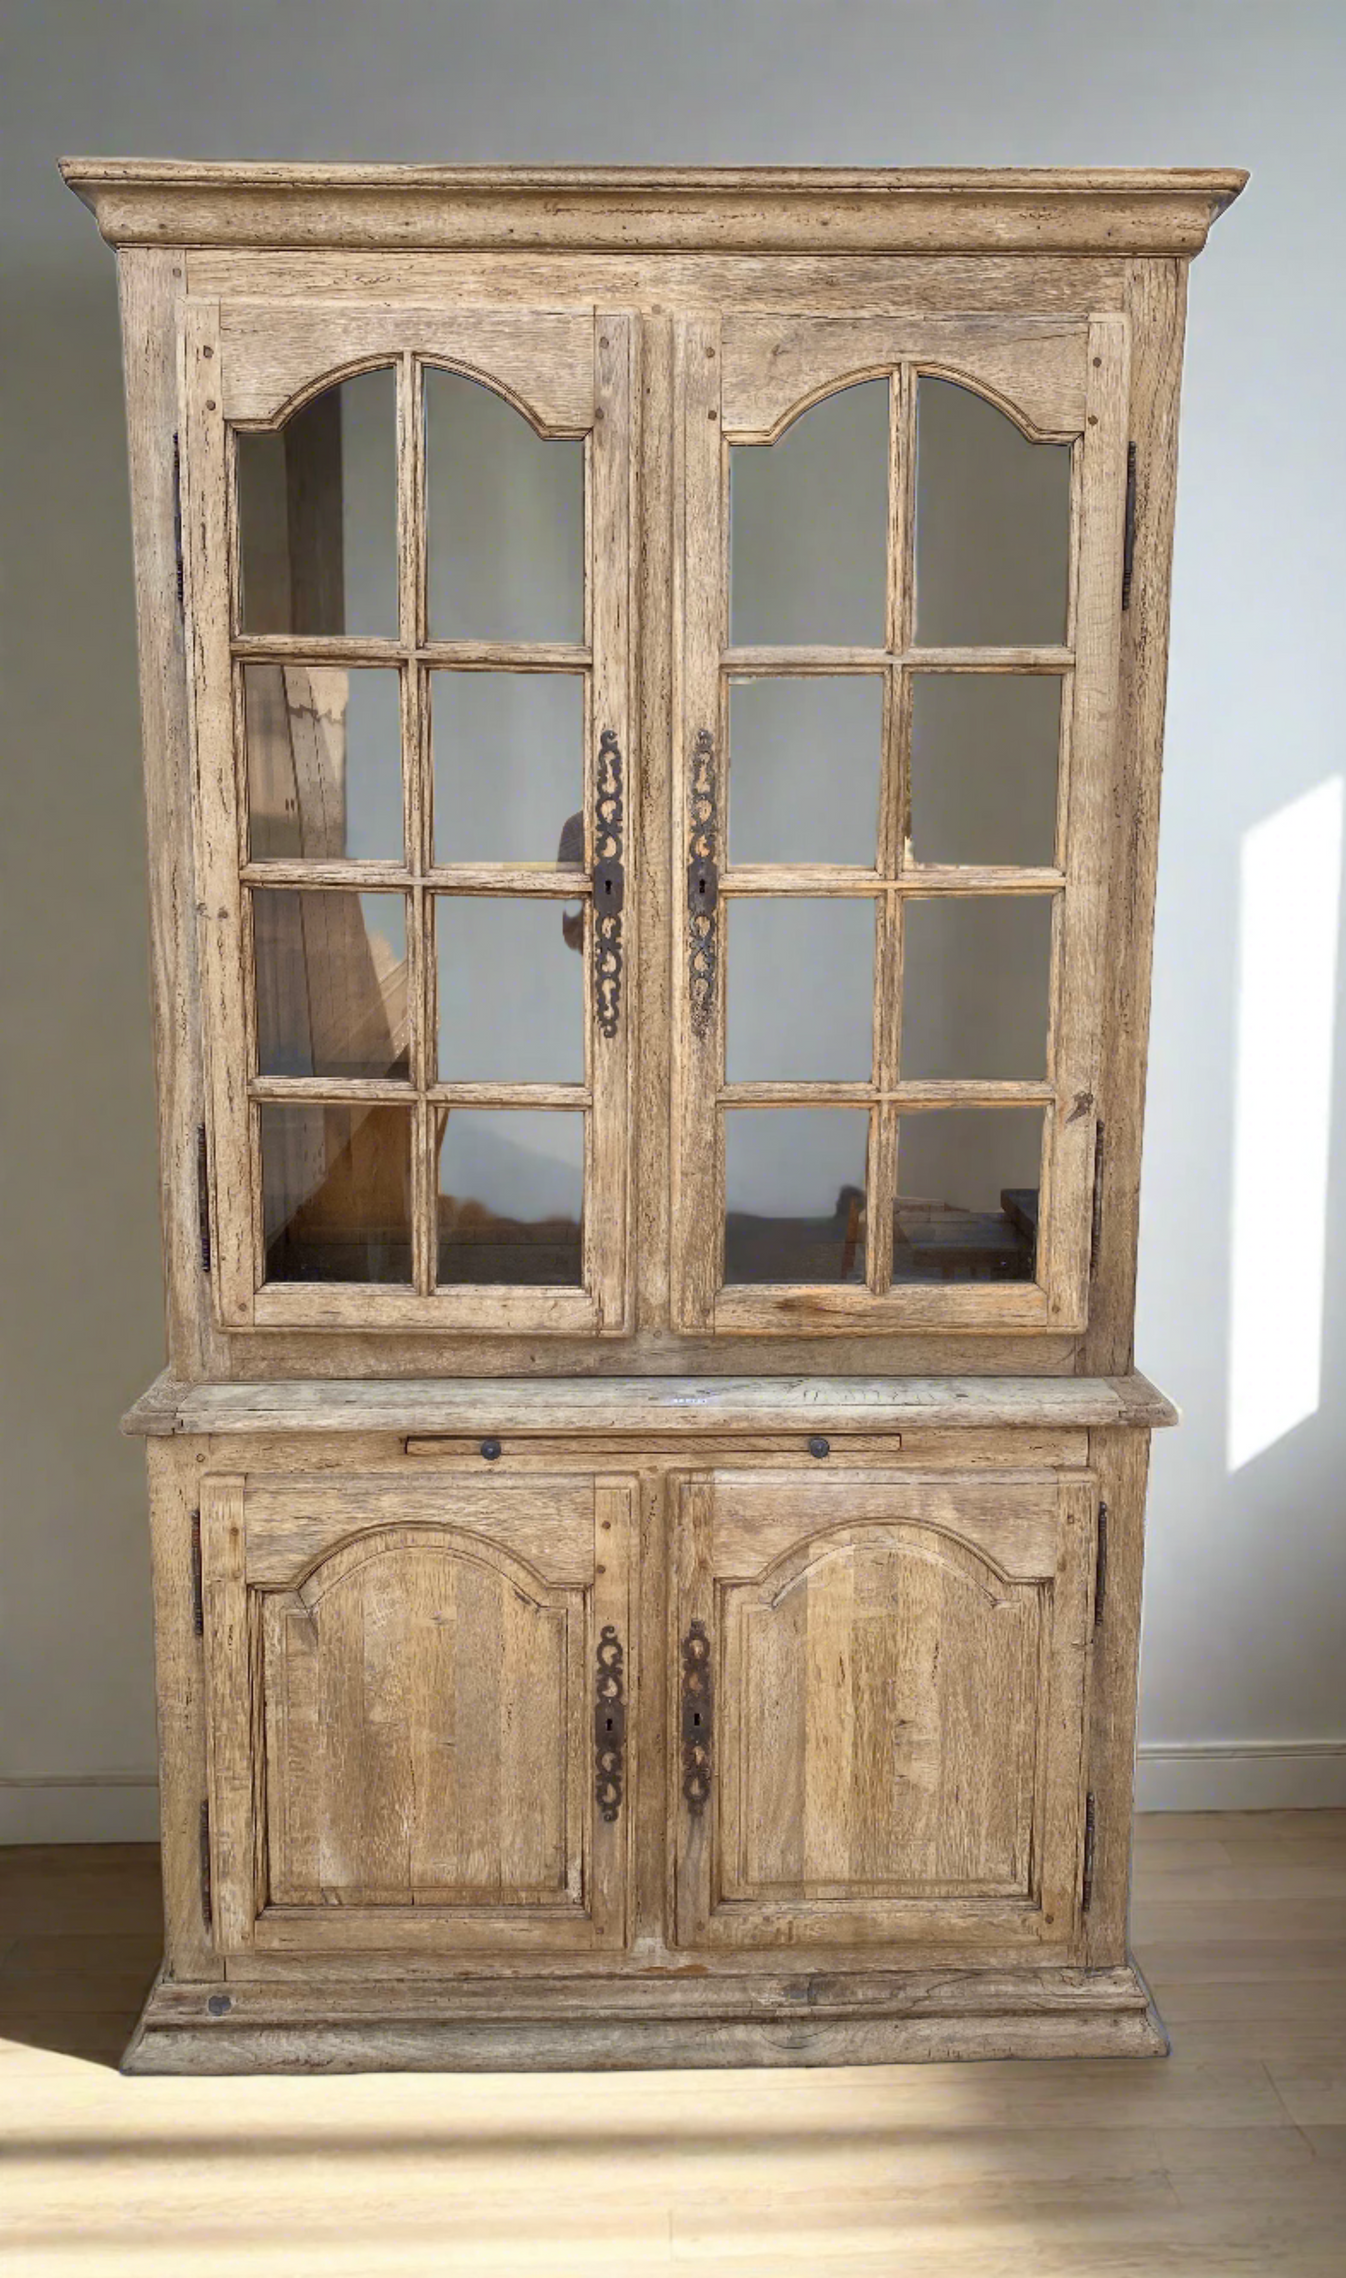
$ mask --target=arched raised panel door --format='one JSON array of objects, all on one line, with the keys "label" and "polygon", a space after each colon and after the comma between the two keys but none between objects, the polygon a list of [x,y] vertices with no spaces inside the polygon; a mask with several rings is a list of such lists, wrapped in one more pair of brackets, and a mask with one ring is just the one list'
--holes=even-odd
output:
[{"label": "arched raised panel door", "polygon": [[851,1479],[814,1483],[722,1474],[683,1482],[679,1526],[679,1638],[684,1690],[678,1786],[678,1941],[688,1946],[921,1945],[975,1949],[1069,1948],[1076,1926],[1081,1858],[1089,1571],[1097,1502],[1091,1477]]},{"label": "arched raised panel door", "polygon": [[186,620],[192,649],[213,1294],[223,1326],[615,1335],[627,1325],[627,1063],[637,851],[632,842],[631,638],[633,320],[599,313],[186,301],[183,307],[183,522]]},{"label": "arched raised panel door", "polygon": [[1129,338],[1125,317],[833,318],[758,313],[683,320],[679,373],[688,532],[675,810],[680,819],[673,947],[677,1085],[672,1305],[691,1333],[1081,1329],[1086,1325],[1097,1115],[1101,988],[1125,528]]},{"label": "arched raised panel door", "polygon": [[212,1908],[216,1944],[223,1952],[418,1948],[571,1953],[622,1942],[626,1836],[624,1723],[630,1683],[627,1575],[630,1487],[583,1478],[410,1481],[273,1475],[206,1479],[202,1499],[203,1610],[208,1686]]}]

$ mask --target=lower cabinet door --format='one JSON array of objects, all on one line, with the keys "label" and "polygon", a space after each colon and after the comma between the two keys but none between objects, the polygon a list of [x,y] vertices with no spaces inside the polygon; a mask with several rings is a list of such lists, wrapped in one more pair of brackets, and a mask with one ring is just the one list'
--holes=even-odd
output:
[{"label": "lower cabinet door", "polygon": [[632,1484],[626,1480],[305,1475],[276,1473],[205,1477],[201,1503],[202,1591],[207,1698],[210,1887],[215,1943],[223,1953],[397,1949],[540,1955],[620,1947],[624,1937],[627,1825],[625,1770]]},{"label": "lower cabinet door", "polygon": [[1005,1949],[1068,1945],[1077,1925],[1085,1815],[1083,1751],[1097,1496],[1090,1474],[808,1480],[729,1473],[684,1478],[677,1531],[676,1933],[679,1945],[750,1948],[895,1944]]}]

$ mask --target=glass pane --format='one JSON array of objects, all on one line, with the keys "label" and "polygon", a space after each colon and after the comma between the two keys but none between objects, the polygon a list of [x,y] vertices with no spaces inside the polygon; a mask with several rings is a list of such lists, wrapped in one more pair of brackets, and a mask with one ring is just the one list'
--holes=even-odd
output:
[{"label": "glass pane", "polygon": [[970,389],[924,376],[919,382],[916,523],[917,639],[920,646],[1054,644],[1065,639],[1068,580],[1071,456],[1068,445],[1031,443],[1008,416]]},{"label": "glass pane", "polygon": [[920,863],[1050,866],[1055,859],[1061,681],[1057,675],[977,673],[913,675],[910,756],[911,856]]},{"label": "glass pane", "polygon": [[889,432],[889,381],[885,378],[862,382],[824,398],[794,422],[774,445],[731,448],[731,639],[735,645],[812,643],[881,646],[885,643]]},{"label": "glass pane", "polygon": [[730,690],[729,844],[731,860],[738,863],[832,862],[875,868],[883,708],[883,679],[875,675],[771,678],[733,681]]},{"label": "glass pane", "polygon": [[580,1082],[584,1074],[584,965],[581,930],[562,903],[552,898],[436,896],[435,911],[438,987],[438,1075],[439,1081]]},{"label": "glass pane", "polygon": [[1040,1108],[957,1109],[910,1112],[899,1117],[894,1234],[894,1282],[989,1280],[1034,1281],[1044,1115]]},{"label": "glass pane", "polygon": [[522,415],[491,389],[458,375],[427,368],[424,377],[427,462],[428,614],[431,639],[581,641],[584,628],[584,446],[582,438],[541,439]]},{"label": "glass pane", "polygon": [[405,896],[391,892],[299,891],[266,888],[253,890],[258,1066],[261,1075],[373,1078],[408,1075],[410,1040]]},{"label": "glass pane", "polygon": [[315,397],[274,433],[236,432],[242,629],[250,634],[395,636],[398,629],[396,427],[396,375],[386,367],[342,381]]},{"label": "glass pane", "polygon": [[725,1115],[726,1182],[725,1283],[862,1283],[865,1276],[865,1193],[869,1114],[858,1109],[788,1109],[728,1110]]},{"label": "glass pane", "polygon": [[872,1009],[875,909],[870,896],[826,899],[784,896],[768,898],[733,897],[727,913],[727,1080],[870,1080],[872,1068]]},{"label": "glass pane", "polygon": [[441,864],[505,860],[552,864],[562,860],[562,834],[573,816],[577,822],[565,849],[568,864],[583,865],[583,680],[567,674],[438,671],[431,676],[435,861]]},{"label": "glass pane", "polygon": [[389,1106],[267,1102],[260,1109],[263,1219],[267,1281],[409,1283],[412,1277],[409,1203],[411,1118],[408,1111]]},{"label": "glass pane", "polygon": [[581,1112],[436,1110],[438,1135],[438,1279],[440,1284],[485,1283],[573,1287],[581,1286],[585,1119]]},{"label": "glass pane", "polygon": [[250,858],[278,858],[404,860],[399,674],[386,670],[357,670],[309,665],[247,664],[244,673]]},{"label": "glass pane", "polygon": [[1045,1077],[1049,1007],[1052,901],[1048,896],[969,898],[947,895],[904,901],[904,927],[900,1075],[905,1079],[1032,1079]]}]

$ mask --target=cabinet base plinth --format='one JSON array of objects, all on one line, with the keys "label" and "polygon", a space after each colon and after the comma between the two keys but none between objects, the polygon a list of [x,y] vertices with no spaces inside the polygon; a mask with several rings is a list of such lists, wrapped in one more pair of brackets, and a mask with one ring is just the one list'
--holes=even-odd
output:
[{"label": "cabinet base plinth", "polygon": [[323,1978],[310,1982],[156,1983],[123,2060],[124,2073],[165,2075],[395,2071],[517,2071],[828,2066],[996,2059],[1167,2055],[1168,2038],[1138,1971],[1131,1965],[1095,1971],[901,1973],[865,1977],[863,1994],[849,1997],[842,1981],[800,1978],[789,1999],[746,1978],[688,1982],[658,1978],[513,1982],[500,1985],[366,1980],[357,1995]]}]

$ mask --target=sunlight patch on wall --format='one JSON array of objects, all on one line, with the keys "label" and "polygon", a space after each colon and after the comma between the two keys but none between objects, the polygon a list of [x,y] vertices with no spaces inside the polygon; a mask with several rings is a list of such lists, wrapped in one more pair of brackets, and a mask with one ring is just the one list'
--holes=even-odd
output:
[{"label": "sunlight patch on wall", "polygon": [[1237,1470],[1317,1411],[1320,1398],[1335,995],[1341,888],[1343,781],[1336,776],[1249,829],[1242,840],[1232,1216],[1227,1468]]}]

